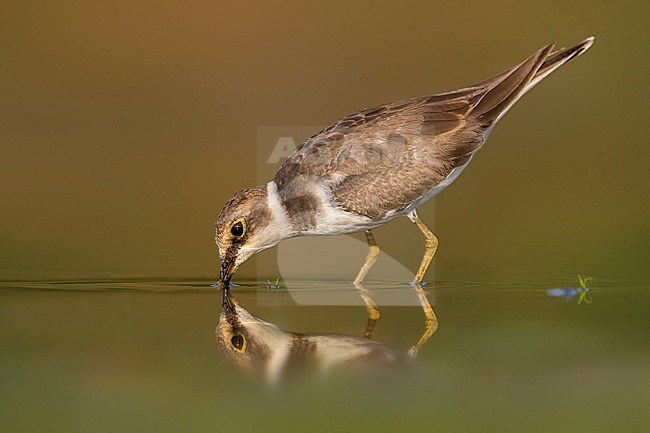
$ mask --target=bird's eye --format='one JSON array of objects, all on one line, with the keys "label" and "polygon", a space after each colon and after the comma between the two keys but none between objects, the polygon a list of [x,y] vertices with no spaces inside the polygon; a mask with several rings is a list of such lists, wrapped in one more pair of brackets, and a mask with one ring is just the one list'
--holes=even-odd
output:
[{"label": "bird's eye", "polygon": [[243,219],[238,219],[231,227],[231,233],[234,237],[238,238],[243,236],[245,233],[246,228],[245,227],[245,223]]},{"label": "bird's eye", "polygon": [[231,341],[232,346],[237,350],[241,352],[245,351],[244,350],[245,342],[245,338],[240,334],[236,334],[232,336]]}]

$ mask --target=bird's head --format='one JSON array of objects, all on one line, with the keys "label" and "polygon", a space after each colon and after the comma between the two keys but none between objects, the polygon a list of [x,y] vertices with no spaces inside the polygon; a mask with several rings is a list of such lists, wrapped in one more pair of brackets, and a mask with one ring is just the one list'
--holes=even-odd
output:
[{"label": "bird's head", "polygon": [[240,191],[226,203],[218,217],[215,228],[215,240],[219,249],[219,255],[221,260],[220,279],[227,286],[232,276],[241,264],[256,253],[276,245],[279,241],[287,237],[287,225],[285,220],[270,207],[267,195],[267,186],[265,185]]}]

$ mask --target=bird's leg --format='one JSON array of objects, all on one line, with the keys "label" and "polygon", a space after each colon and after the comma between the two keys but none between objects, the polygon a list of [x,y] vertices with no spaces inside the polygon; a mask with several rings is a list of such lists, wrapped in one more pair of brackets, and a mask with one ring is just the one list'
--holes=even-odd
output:
[{"label": "bird's leg", "polygon": [[411,221],[416,224],[425,237],[425,252],[414,281],[414,285],[419,285],[422,283],[424,276],[437,249],[438,243],[438,239],[420,219],[415,210],[408,214],[408,216]]},{"label": "bird's leg", "polygon": [[438,320],[428,300],[425,292],[421,285],[425,274],[437,249],[438,243],[438,239],[419,218],[415,210],[414,210],[407,215],[411,221],[416,224],[425,237],[425,253],[413,283],[417,295],[425,316],[425,330],[417,343],[409,350],[409,354],[414,357],[431,336],[438,329]]},{"label": "bird's leg", "polygon": [[357,276],[354,281],[354,284],[365,304],[369,315],[369,319],[364,336],[370,339],[376,323],[380,316],[379,309],[367,290],[363,285],[363,281],[368,272],[376,261],[380,253],[380,249],[376,242],[372,232],[370,229],[365,231],[365,233],[369,248],[365,261]]},{"label": "bird's leg", "polygon": [[354,281],[355,285],[362,283],[370,269],[376,261],[380,253],[380,249],[376,242],[373,234],[371,228],[365,231],[366,238],[369,248],[365,261],[357,276]]},{"label": "bird's leg", "polygon": [[409,356],[415,357],[421,348],[438,328],[438,319],[429,302],[423,288],[418,283],[414,287],[419,300],[425,315],[425,330],[418,341],[409,351]]}]

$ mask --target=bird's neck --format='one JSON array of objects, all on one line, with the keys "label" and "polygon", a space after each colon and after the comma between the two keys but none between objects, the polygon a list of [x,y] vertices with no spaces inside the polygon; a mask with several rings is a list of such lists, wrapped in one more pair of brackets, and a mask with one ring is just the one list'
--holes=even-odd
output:
[{"label": "bird's neck", "polygon": [[294,226],[292,219],[288,213],[284,203],[278,191],[277,186],[273,180],[266,185],[266,202],[270,215],[270,220],[268,226],[265,231],[272,235],[277,240],[275,243],[288,238],[296,236],[297,232]]},{"label": "bird's neck", "polygon": [[324,200],[329,202],[326,189],[320,182],[316,182],[313,178],[303,177],[296,177],[290,183],[282,185],[280,190],[274,180],[265,185],[267,189],[268,205],[272,213],[276,216],[277,220],[283,222],[287,230],[287,237],[292,237],[311,234],[323,234],[316,231],[319,221],[319,216],[323,211]]}]

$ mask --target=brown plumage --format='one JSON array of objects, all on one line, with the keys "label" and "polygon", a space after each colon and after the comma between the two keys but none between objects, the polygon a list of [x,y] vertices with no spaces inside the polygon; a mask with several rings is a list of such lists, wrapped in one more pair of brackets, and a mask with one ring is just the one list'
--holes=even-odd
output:
[{"label": "brown plumage", "polygon": [[[239,192],[223,209],[218,219],[216,236],[222,261],[220,278],[226,285],[238,266],[254,254],[290,237],[310,235],[335,235],[366,230],[371,250],[354,283],[360,283],[380,253],[370,230],[399,216],[408,216],[425,235],[425,253],[414,282],[421,282],[439,243],[435,236],[417,216],[416,208],[454,182],[485,142],[495,124],[524,94],[557,68],[586,51],[594,42],[590,37],[574,47],[553,52],[553,44],[543,47],[521,63],[475,85],[445,93],[404,100],[369,108],[345,117],[314,135],[294,150],[268,185]],[[243,227],[235,225],[238,221],[245,226],[243,235],[237,234]]]},{"label": "brown plumage", "polygon": [[312,136],[289,156],[274,178],[281,194],[302,176],[332,179],[333,194],[338,205],[349,211],[375,219],[383,218],[389,212],[399,212],[411,205],[450,175],[453,169],[463,166],[484,143],[491,127],[529,88],[536,78],[542,78],[560,65],[585,51],[593,40],[588,39],[576,46],[550,55],[554,44],[546,45],[520,64],[477,84],[451,92],[399,101],[369,108],[347,116]]}]

